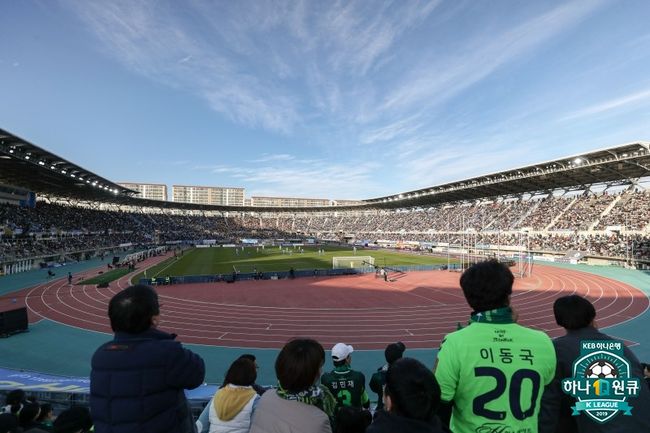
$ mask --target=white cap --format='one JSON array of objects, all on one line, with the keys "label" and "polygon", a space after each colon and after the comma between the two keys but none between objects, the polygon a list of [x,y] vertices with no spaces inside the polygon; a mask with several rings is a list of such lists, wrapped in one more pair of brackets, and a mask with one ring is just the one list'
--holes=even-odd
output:
[{"label": "white cap", "polygon": [[333,361],[342,361],[346,359],[353,351],[353,346],[342,343],[338,343],[331,349]]}]

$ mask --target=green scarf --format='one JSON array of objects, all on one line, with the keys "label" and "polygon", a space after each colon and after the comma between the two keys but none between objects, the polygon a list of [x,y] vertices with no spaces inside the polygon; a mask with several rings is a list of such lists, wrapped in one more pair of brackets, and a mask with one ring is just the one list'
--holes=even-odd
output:
[{"label": "green scarf", "polygon": [[[479,312],[472,312],[470,319],[467,325],[474,323],[508,324],[515,323],[511,307],[502,307],[496,309]],[[457,324],[457,331],[463,328],[459,321]]]},{"label": "green scarf", "polygon": [[331,425],[334,426],[335,415],[337,402],[335,398],[327,388],[321,385],[313,385],[306,390],[295,393],[284,390],[279,383],[276,392],[279,397],[287,400],[296,401],[317,407],[327,414],[330,420]]},{"label": "green scarf", "polygon": [[495,309],[479,312],[474,312],[471,314],[470,323],[481,323],[504,324],[508,324],[515,323],[513,316],[513,310],[509,307],[503,307]]}]

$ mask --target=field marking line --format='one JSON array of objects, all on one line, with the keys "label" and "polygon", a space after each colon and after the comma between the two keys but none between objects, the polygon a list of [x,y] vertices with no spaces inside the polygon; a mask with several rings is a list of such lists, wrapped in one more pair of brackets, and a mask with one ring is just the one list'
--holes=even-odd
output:
[{"label": "field marking line", "polygon": [[178,261],[172,260],[171,260],[169,264],[161,269],[155,274],[150,278],[154,278],[161,274],[163,270],[167,269],[168,268]]}]

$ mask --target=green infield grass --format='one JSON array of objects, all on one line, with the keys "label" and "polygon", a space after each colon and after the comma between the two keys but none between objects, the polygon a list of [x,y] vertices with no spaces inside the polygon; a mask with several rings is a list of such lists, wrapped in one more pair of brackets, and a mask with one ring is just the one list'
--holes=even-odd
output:
[{"label": "green infield grass", "polygon": [[[166,261],[148,270],[146,277],[169,276],[202,275],[229,274],[236,270],[241,273],[287,271],[291,268],[297,270],[310,269],[332,269],[332,258],[336,256],[373,256],[376,266],[440,265],[447,264],[447,258],[428,255],[420,255],[380,250],[368,250],[360,248],[355,253],[351,248],[331,247],[282,247],[276,246],[264,248],[253,246],[242,248],[197,248],[187,251],[183,255]],[[139,273],[132,281],[137,281],[144,276]],[[325,251],[321,254],[317,253],[319,248]],[[451,263],[458,263],[453,258]]]},{"label": "green infield grass", "polygon": [[109,283],[122,277],[130,272],[127,266],[123,268],[118,268],[98,275],[94,277],[80,282],[75,284],[96,284]]},{"label": "green infield grass", "polygon": [[141,278],[150,278],[155,277],[161,275],[167,275],[167,273],[163,273],[170,265],[175,263],[178,259],[171,257],[167,259],[148,269],[135,275],[131,279],[131,284],[138,284]]}]

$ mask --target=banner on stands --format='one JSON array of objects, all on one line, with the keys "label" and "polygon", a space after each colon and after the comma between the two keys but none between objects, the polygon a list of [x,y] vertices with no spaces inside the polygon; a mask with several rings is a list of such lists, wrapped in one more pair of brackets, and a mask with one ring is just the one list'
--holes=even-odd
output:
[{"label": "banner on stands", "polygon": [[[90,378],[60,376],[0,368],[0,390],[7,390],[22,389],[28,393],[33,392],[55,392],[85,394],[89,394]],[[208,400],[214,396],[218,386],[205,384],[193,390],[186,391],[186,395],[188,399],[201,400]]]}]

